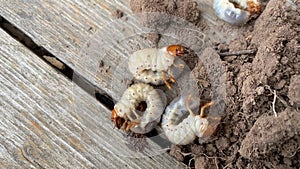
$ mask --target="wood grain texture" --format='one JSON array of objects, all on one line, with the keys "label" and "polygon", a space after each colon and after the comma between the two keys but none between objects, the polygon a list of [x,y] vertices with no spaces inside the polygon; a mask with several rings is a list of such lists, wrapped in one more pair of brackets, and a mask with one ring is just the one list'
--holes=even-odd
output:
[{"label": "wood grain texture", "polygon": [[[110,112],[101,105],[93,98],[64,77],[4,32],[0,29],[0,113],[0,168],[166,168],[183,167],[182,164],[178,164],[176,160],[171,157],[166,153],[159,154],[146,146],[143,153],[133,151],[124,144],[126,140],[122,133],[117,130],[113,130],[110,120]],[[152,141],[147,138],[148,146],[153,148],[158,147]],[[146,154],[153,157],[145,157]]]},{"label": "wood grain texture", "polygon": [[[96,31],[116,18],[113,14],[116,10],[120,10],[126,13],[129,13],[128,5],[129,1],[125,0],[118,1],[116,0],[77,0],[57,1],[49,0],[45,1],[33,0],[26,1],[20,0],[14,0],[10,1],[0,0],[0,15],[19,28],[39,45],[44,47],[61,60],[76,71],[91,81],[93,81],[94,75],[90,75],[91,73],[85,70],[86,64],[80,63],[84,60],[81,57],[81,50]],[[98,81],[101,87],[105,90],[107,89],[108,79],[107,75],[103,73],[103,77]]]}]

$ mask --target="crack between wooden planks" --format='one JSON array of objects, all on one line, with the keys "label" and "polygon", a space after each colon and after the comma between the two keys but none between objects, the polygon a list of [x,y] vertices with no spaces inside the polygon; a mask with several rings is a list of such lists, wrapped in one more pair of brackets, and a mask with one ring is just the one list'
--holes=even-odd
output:
[{"label": "crack between wooden planks", "polygon": [[112,97],[109,96],[105,91],[98,87],[93,84],[74,70],[69,66],[62,61],[49,51],[43,47],[37,44],[27,35],[20,29],[15,26],[7,20],[1,16],[0,17],[0,28],[1,28],[12,37],[31,51],[40,58],[57,71],[64,75],[65,77],[77,85],[85,91],[96,98],[99,102],[107,108],[111,110],[113,109],[114,103]]}]

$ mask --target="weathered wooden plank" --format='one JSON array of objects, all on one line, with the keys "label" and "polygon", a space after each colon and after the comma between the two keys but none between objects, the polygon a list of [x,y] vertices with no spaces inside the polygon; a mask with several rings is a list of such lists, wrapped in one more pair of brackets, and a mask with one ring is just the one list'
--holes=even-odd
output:
[{"label": "weathered wooden plank", "polygon": [[[92,83],[100,87],[104,91],[116,99],[122,94],[122,90],[126,84],[119,83],[126,81],[122,67],[126,66],[126,57],[132,52],[136,50],[138,46],[143,47],[153,46],[155,44],[151,40],[147,39],[143,35],[147,33],[147,28],[142,31],[140,21],[138,16],[132,14],[129,8],[129,0],[102,0],[104,1],[93,0],[87,1],[83,0],[49,1],[30,0],[26,1],[20,0],[9,0],[11,1],[0,0],[0,15],[15,25],[28,35],[39,45],[45,48]],[[203,46],[204,38],[218,39],[222,38],[228,41],[230,40],[229,35],[233,38],[238,35],[235,29],[228,34],[222,33],[222,28],[216,29],[206,29],[205,35],[201,33],[194,35],[199,29],[192,29],[185,24],[181,24],[187,28],[173,30],[173,34],[166,32],[161,32],[165,37],[159,42],[159,46],[179,42],[190,42],[199,47]],[[211,1],[207,0],[195,0],[199,3],[199,7],[204,10],[204,16],[212,16],[211,7]],[[117,9],[125,13],[129,20],[124,18],[116,21],[116,17],[112,15]],[[215,28],[217,23],[214,17],[210,17],[211,22],[208,22],[208,26]],[[195,31],[191,36],[187,33],[189,29]],[[187,39],[180,39],[180,36]],[[164,18],[163,13],[161,18]]]},{"label": "weathered wooden plank", "polygon": [[0,30],[0,113],[0,168],[119,168],[123,167],[130,168],[167,168],[182,167],[182,164],[178,164],[176,160],[171,157],[166,153],[156,155],[158,147],[151,140],[147,139],[148,147],[145,147],[144,152],[136,152],[132,150],[125,145],[127,139],[117,130],[113,130],[110,120],[110,112],[100,104],[93,98],[53,69],[3,31]]},{"label": "weathered wooden plank", "polygon": [[[70,1],[72,0],[64,1],[44,1],[32,0],[28,1],[18,0],[9,1],[0,0],[0,6],[1,16],[7,19],[27,34],[39,45],[44,47],[58,57],[72,68],[77,71],[80,66],[80,50],[92,35],[101,27],[111,22],[116,17],[112,15],[118,8],[124,12],[130,12],[126,4],[130,2],[126,0],[119,1],[111,0],[96,1],[98,0],[87,1],[83,0]],[[90,72],[79,72],[85,76]]]}]

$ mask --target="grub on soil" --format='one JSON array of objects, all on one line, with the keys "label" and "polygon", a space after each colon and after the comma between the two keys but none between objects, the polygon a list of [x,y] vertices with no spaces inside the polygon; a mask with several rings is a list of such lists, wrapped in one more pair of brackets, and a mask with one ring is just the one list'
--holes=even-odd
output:
[{"label": "grub on soil", "polygon": [[[226,93],[224,101],[226,105],[223,113],[223,117],[214,137],[206,142],[202,143],[197,142],[184,146],[172,146],[170,152],[178,160],[188,165],[191,158],[195,160],[190,167],[195,168],[293,168],[300,165],[299,130],[299,107],[300,89],[299,85],[300,73],[300,26],[299,28],[300,14],[299,0],[262,0],[263,8],[262,14],[256,18],[251,19],[247,24],[241,27],[233,27],[219,20],[211,13],[207,13],[211,8],[210,0],[197,1],[199,5],[193,5],[193,1],[189,0],[182,1],[176,0],[131,0],[131,7],[134,13],[160,12],[185,19],[195,25],[204,33],[200,56],[201,60],[184,58],[191,67],[200,87],[200,94],[203,99],[214,99],[213,95],[222,97],[222,90]],[[168,18],[150,17],[141,15],[141,24],[148,25],[152,28],[168,21]],[[224,75],[212,64],[217,62],[224,67]],[[234,54],[226,57],[218,55],[225,52]],[[212,88],[212,82],[221,77],[216,84],[216,88]],[[182,153],[192,153],[194,156],[183,156]],[[247,51],[236,56],[236,51]],[[163,33],[158,43],[160,44],[164,36]],[[278,117],[276,118],[273,110],[276,110]],[[275,102],[274,101],[274,91],[276,91]],[[208,158],[205,155],[218,159]],[[256,52],[248,52],[254,49]],[[221,86],[225,83],[225,89]]]}]

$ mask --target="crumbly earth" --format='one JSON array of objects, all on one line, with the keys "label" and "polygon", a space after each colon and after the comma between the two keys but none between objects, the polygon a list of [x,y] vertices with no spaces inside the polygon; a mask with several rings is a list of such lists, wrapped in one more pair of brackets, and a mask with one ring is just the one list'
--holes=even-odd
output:
[{"label": "crumbly earth", "polygon": [[[196,2],[191,0],[131,0],[131,8],[134,13],[161,12],[180,17],[196,25],[207,37],[207,41],[203,47],[203,53],[221,60],[225,68],[226,84],[225,110],[220,124],[214,136],[208,141],[200,144],[201,140],[185,146],[172,146],[170,152],[177,160],[185,163],[192,168],[250,168],[299,168],[300,164],[300,82],[300,0],[262,0],[262,14],[252,17],[247,24],[240,27],[232,26],[217,19],[207,19],[214,14],[207,14],[205,9],[212,6],[204,0]],[[200,95],[204,98],[210,98],[210,82],[203,72],[212,73],[208,71],[203,71],[204,62],[198,64],[196,59],[185,60],[192,63],[187,64],[192,67],[202,89]],[[160,18],[141,17],[141,23],[152,26],[159,23]],[[232,55],[224,56],[219,53],[243,51],[244,50],[255,50],[255,54]],[[151,36],[158,37],[158,35],[152,35]],[[159,38],[154,38],[156,42]]]}]

